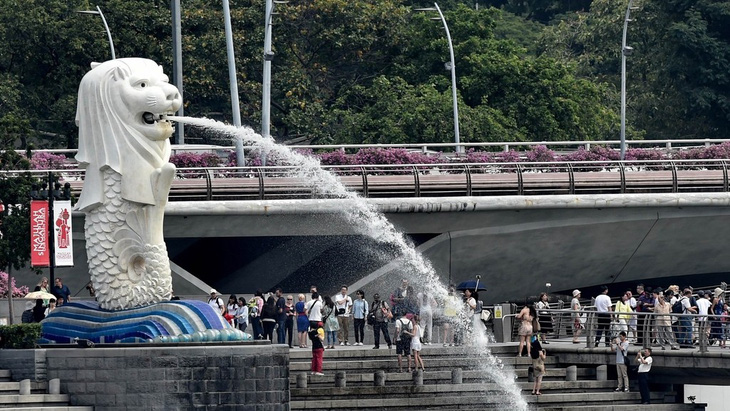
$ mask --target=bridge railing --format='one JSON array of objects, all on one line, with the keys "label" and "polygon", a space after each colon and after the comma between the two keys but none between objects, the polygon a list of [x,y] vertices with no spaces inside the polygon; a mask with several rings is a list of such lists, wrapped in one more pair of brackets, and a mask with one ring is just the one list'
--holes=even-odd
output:
[{"label": "bridge railing", "polygon": [[[730,326],[729,318],[725,315],[673,314],[660,314],[652,312],[613,312],[603,315],[592,309],[579,310],[561,309],[540,310],[537,317],[543,328],[546,323],[552,325],[550,329],[541,329],[548,339],[574,337],[574,322],[577,314],[582,328],[579,341],[587,347],[604,347],[607,340],[611,341],[618,337],[619,332],[625,331],[629,341],[640,345],[644,348],[651,347],[667,347],[665,349],[696,348],[701,352],[707,352],[709,346],[725,344],[726,332]],[[517,339],[518,323],[513,330],[513,339]],[[666,334],[661,328],[665,322],[669,323]],[[600,341],[596,340],[597,332],[600,328],[602,334]],[[605,337],[604,330],[609,333],[609,338]]]},{"label": "bridge railing", "polygon": [[[578,141],[543,141],[485,142],[458,143],[459,147],[466,149],[476,148],[490,151],[497,148],[503,151],[530,149],[537,146],[543,146],[563,151],[573,151],[581,148],[589,151],[592,146],[603,146],[619,150],[621,140],[580,140]],[[287,145],[292,149],[315,150],[328,150],[355,151],[361,149],[394,148],[401,148],[425,152],[451,150],[458,144],[450,143],[394,143],[390,144],[332,144],[318,145],[295,144]],[[629,140],[624,142],[628,148],[662,148],[668,150],[703,147],[708,147],[730,141],[730,139],[662,139],[658,140]],[[235,146],[228,146],[201,144],[190,144],[186,145],[171,145],[172,153],[191,151],[235,151]],[[59,154],[74,155],[78,149],[40,149],[33,152],[47,152]]]},{"label": "bridge railing", "polygon": [[[336,175],[345,186],[365,197],[420,197],[597,194],[707,192],[730,192],[728,160],[693,160],[562,162],[472,163],[322,166],[324,169]],[[299,168],[291,166],[259,167],[178,168],[170,193],[170,201],[274,200],[279,199],[330,198],[334,195],[324,194],[318,182],[309,175],[298,175]],[[54,170],[63,182],[69,182],[75,195],[79,194],[83,184],[84,170]],[[48,169],[29,172],[41,178],[48,174]],[[17,171],[1,171],[0,176],[21,173]]]}]

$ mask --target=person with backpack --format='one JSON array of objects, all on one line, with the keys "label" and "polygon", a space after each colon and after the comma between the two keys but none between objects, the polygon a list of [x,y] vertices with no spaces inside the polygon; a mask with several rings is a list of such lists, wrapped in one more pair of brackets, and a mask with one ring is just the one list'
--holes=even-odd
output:
[{"label": "person with backpack", "polygon": [[396,353],[398,357],[398,362],[399,372],[402,372],[402,356],[407,356],[408,362],[408,372],[412,372],[412,367],[411,363],[412,359],[411,352],[411,340],[414,336],[413,331],[413,325],[411,321],[412,314],[405,314],[396,321],[396,333],[397,337],[396,342]]},{"label": "person with backpack", "polygon": [[224,304],[223,300],[219,297],[217,291],[214,289],[210,289],[210,296],[207,302],[208,305],[215,309],[218,313],[222,315],[225,310],[226,306]]},{"label": "person with backpack", "polygon": [[[679,335],[677,343],[681,346],[692,346],[692,319],[691,314],[696,314],[697,310],[696,306],[692,306],[690,300],[692,296],[692,290],[685,288],[682,296],[675,305],[675,307],[677,303],[681,304],[681,312],[682,316],[679,317]],[[673,313],[675,310],[673,305],[673,307]]]},{"label": "person with backpack", "polygon": [[373,349],[379,349],[380,343],[380,335],[381,331],[389,349],[392,349],[392,342],[389,335],[388,322],[393,316],[393,315],[387,302],[381,300],[379,294],[375,293],[373,297],[374,299],[371,305],[372,311],[374,315],[373,332],[374,330],[374,345]]}]

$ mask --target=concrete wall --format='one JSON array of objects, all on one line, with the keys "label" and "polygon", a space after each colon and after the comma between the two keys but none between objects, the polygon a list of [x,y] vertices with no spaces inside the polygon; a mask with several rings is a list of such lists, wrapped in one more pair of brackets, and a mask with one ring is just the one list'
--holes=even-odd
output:
[{"label": "concrete wall", "polygon": [[[42,352],[45,356],[47,379],[61,378],[61,392],[69,394],[72,405],[94,405],[96,410],[181,410],[196,409],[274,411],[289,409],[289,349],[285,346],[253,344],[201,345],[183,346],[145,346],[114,348],[58,348],[42,350],[0,350],[2,369],[12,364],[6,361],[13,357],[28,360],[30,353]],[[14,380],[17,372],[13,369]]]}]

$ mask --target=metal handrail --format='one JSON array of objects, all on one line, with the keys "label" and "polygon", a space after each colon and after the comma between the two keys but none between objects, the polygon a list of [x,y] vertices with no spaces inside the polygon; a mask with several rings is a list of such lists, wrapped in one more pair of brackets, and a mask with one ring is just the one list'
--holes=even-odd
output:
[{"label": "metal handrail", "polygon": [[[712,314],[682,314],[668,313],[668,314],[649,312],[618,312],[611,311],[610,314],[612,321],[620,316],[625,316],[641,318],[646,318],[642,321],[643,329],[641,331],[644,337],[642,347],[647,348],[651,346],[652,332],[656,318],[659,316],[669,316],[672,323],[682,318],[688,318],[693,324],[688,332],[697,336],[697,345],[699,352],[708,352],[709,340],[708,331],[713,322],[722,322],[724,317]],[[596,327],[597,323],[596,318],[597,311],[593,310],[573,310],[567,308],[565,309],[542,309],[541,312],[547,312],[554,320],[555,316],[563,316],[578,313],[586,316],[585,327],[585,346],[589,348],[595,345]],[[678,331],[672,326],[672,334]],[[558,335],[559,338],[561,329],[557,329]],[[503,317],[513,316],[516,314],[510,314]],[[677,342],[676,341],[670,341],[670,345]]]},{"label": "metal handrail", "polygon": [[[477,147],[486,148],[501,147],[502,151],[508,151],[516,147],[533,147],[543,145],[549,147],[570,147],[590,149],[591,145],[601,145],[609,147],[620,147],[621,140],[603,140],[599,141],[579,140],[577,141],[564,141],[498,142],[444,143],[404,143],[382,144],[327,144],[323,145],[299,144],[288,145],[291,149],[334,150],[388,148],[394,148],[417,149],[424,153],[429,151],[429,148],[453,148],[457,146],[467,148],[473,148]],[[649,146],[653,147],[662,146],[669,151],[680,145],[699,146],[708,147],[713,144],[717,144],[730,141],[730,139],[660,139],[658,140],[630,140],[625,142],[628,147],[636,147]],[[173,153],[186,150],[192,146],[196,149],[227,150],[235,150],[235,146],[201,145],[182,146],[172,145]],[[75,154],[78,149],[39,149],[32,152],[46,152],[62,154]],[[15,150],[21,153],[25,150]]]},{"label": "metal handrail", "polygon": [[[603,193],[702,192],[729,192],[727,160],[663,160],[658,161],[526,162],[504,163],[455,163],[394,165],[324,166],[323,168],[341,176],[344,183],[365,196],[395,197],[412,196],[481,196]],[[307,198],[314,196],[312,182],[295,176],[296,166],[270,166],[266,167],[237,167],[179,168],[170,193],[170,201],[191,200]],[[78,195],[83,179],[83,169],[52,170],[63,180],[71,183],[73,192]],[[24,173],[29,171],[0,171],[0,176]],[[30,175],[45,176],[49,170],[34,170]],[[359,176],[358,183],[346,177]],[[195,182],[205,178],[205,184],[201,185]]]}]

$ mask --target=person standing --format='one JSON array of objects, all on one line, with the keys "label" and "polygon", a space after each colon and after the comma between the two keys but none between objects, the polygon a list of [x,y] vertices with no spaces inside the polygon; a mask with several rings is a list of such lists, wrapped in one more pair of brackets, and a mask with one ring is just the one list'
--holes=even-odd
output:
[{"label": "person standing", "polygon": [[595,302],[595,306],[597,314],[597,322],[595,343],[595,347],[598,347],[602,335],[605,335],[605,346],[610,347],[610,334],[609,329],[611,321],[611,311],[612,303],[610,298],[608,295],[608,287],[604,285],[605,286],[601,286],[601,294],[596,297]]},{"label": "person standing", "polygon": [[226,313],[232,317],[231,324],[234,328],[237,328],[237,318],[236,313],[238,310],[238,303],[236,295],[232,294],[229,298],[226,308]]},{"label": "person standing", "polygon": [[531,344],[533,332],[533,322],[534,318],[533,313],[528,306],[524,306],[516,316],[516,320],[520,321],[518,329],[519,343],[517,356],[521,358],[524,346],[527,351],[527,355],[530,356],[531,350]]},{"label": "person standing", "polygon": [[[317,322],[315,326],[309,329],[308,333],[309,337],[312,342],[312,356],[311,369],[312,375],[323,376],[322,370],[323,366],[324,347],[323,342],[325,338],[323,326],[322,322]],[[315,299],[318,297],[314,297],[315,291],[312,298]]]},{"label": "person standing", "polygon": [[322,311],[323,303],[318,293],[316,291],[311,294],[311,300],[307,304],[306,309],[308,316],[309,323],[310,328],[316,328],[317,324],[322,321]]},{"label": "person standing", "polygon": [[236,310],[236,322],[239,330],[244,332],[247,328],[249,315],[248,308],[246,301],[243,297],[238,297],[238,306]]},{"label": "person standing", "polygon": [[629,392],[629,382],[627,370],[628,352],[629,345],[626,332],[621,330],[618,338],[611,342],[611,350],[616,352],[616,365],[618,385],[615,391],[618,392],[624,391],[625,392]]},{"label": "person standing", "polygon": [[579,299],[581,295],[581,291],[576,289],[572,291],[573,298],[571,301],[571,308],[572,312],[571,315],[573,322],[573,343],[578,345],[580,335],[583,328],[583,315],[579,312],[582,308]]},{"label": "person standing", "polygon": [[459,331],[457,329],[458,313],[460,302],[455,293],[455,289],[454,285],[450,285],[448,293],[445,299],[443,312],[444,318],[444,322],[443,326],[444,330],[444,346],[453,346],[457,341],[456,333]]},{"label": "person standing", "polygon": [[[42,277],[40,281],[37,284],[34,289],[34,291],[42,291],[47,293],[51,293],[51,292],[48,280],[46,277]],[[50,300],[48,299],[43,299],[43,306],[46,307],[49,305]]]},{"label": "person standing", "polygon": [[294,318],[296,315],[294,308],[293,296],[289,294],[286,298],[285,313],[286,314],[285,327],[287,338],[286,338],[289,348],[293,348],[292,342],[293,340]]},{"label": "person standing", "polygon": [[287,318],[286,309],[286,299],[281,288],[275,288],[275,295],[277,334],[277,344],[285,344],[286,338],[286,322]]},{"label": "person standing", "polygon": [[412,371],[411,363],[412,359],[410,350],[411,348],[411,340],[413,336],[413,325],[411,321],[411,314],[405,314],[396,321],[396,352],[398,360],[399,372],[402,372],[402,356],[407,356],[408,366],[408,372]]},{"label": "person standing", "polygon": [[714,316],[711,320],[710,338],[709,345],[713,345],[714,341],[718,341],[720,348],[725,348],[725,339],[722,327],[722,315],[726,312],[726,308],[723,295],[725,291],[718,287],[714,289],[712,303],[709,313]]},{"label": "person standing", "polygon": [[[655,302],[652,294],[646,292],[643,284],[638,284],[636,290],[638,294],[636,312],[643,313],[648,313],[653,312]],[[645,323],[650,320],[647,315],[639,315],[637,318],[637,333],[638,337],[637,342],[640,346],[644,344],[644,339],[648,337],[645,334]]]},{"label": "person standing", "polygon": [[628,301],[628,296],[625,292],[616,304],[614,311],[617,315],[618,323],[618,331],[624,331],[628,333],[629,329],[629,323],[631,319],[631,315],[626,313],[631,313],[632,311],[631,307]]},{"label": "person standing", "polygon": [[412,322],[413,326],[413,329],[410,348],[413,353],[414,359],[414,364],[416,369],[420,368],[419,367],[419,363],[422,371],[425,371],[425,367],[420,353],[422,348],[421,335],[423,335],[423,332],[421,328],[420,323],[419,315],[414,315]]},{"label": "person standing", "polygon": [[263,339],[271,341],[273,344],[274,340],[274,331],[276,327],[277,323],[277,312],[276,301],[273,296],[269,296],[261,311],[261,321],[263,328]]},{"label": "person standing", "polygon": [[352,310],[353,302],[351,298],[348,294],[348,287],[342,284],[340,293],[336,295],[334,300],[336,311],[336,317],[339,329],[337,335],[339,342],[341,346],[349,345],[349,334],[350,318],[352,314]]},{"label": "person standing", "polygon": [[[222,315],[224,312],[226,307],[222,299],[218,296],[218,292],[214,289],[211,289],[209,293],[210,295],[209,300],[208,298],[207,304],[210,306],[220,314]],[[57,279],[57,283],[58,281],[60,279]]]},{"label": "person standing", "polygon": [[539,297],[538,301],[536,302],[535,306],[539,320],[539,325],[540,331],[539,335],[542,344],[549,344],[546,339],[546,335],[552,332],[552,317],[550,313],[542,310],[549,310],[550,308],[548,300],[550,298],[546,292],[542,292]]},{"label": "person standing", "polygon": [[56,278],[54,282],[55,283],[51,291],[53,295],[55,295],[57,299],[59,306],[66,303],[70,302],[70,291],[68,287],[62,283],[62,278]]},{"label": "person standing", "polygon": [[431,342],[433,330],[433,311],[436,306],[436,302],[430,294],[426,292],[420,292],[417,296],[419,307],[419,319],[420,317],[419,325],[423,335],[423,344],[427,345]]},{"label": "person standing", "polygon": [[680,299],[683,309],[682,313],[683,315],[679,317],[679,323],[678,344],[691,347],[693,338],[692,321],[692,317],[689,315],[697,314],[697,307],[691,305],[692,290],[684,288],[683,295]]},{"label": "person standing", "polygon": [[329,296],[325,296],[322,311],[322,321],[324,324],[327,346],[325,347],[329,349],[334,349],[337,341],[336,336],[339,326],[335,310],[335,304]]},{"label": "person standing", "polygon": [[678,350],[679,346],[675,343],[674,336],[671,329],[671,305],[667,302],[661,289],[654,289],[654,296],[656,303],[654,309],[656,315],[655,319],[656,337],[663,351],[666,349],[666,345],[668,344],[672,350]]},{"label": "person standing", "polygon": [[373,297],[374,299],[371,305],[372,310],[375,314],[375,322],[373,326],[374,336],[374,345],[373,349],[379,349],[380,343],[380,333],[382,332],[384,339],[388,346],[388,350],[392,348],[392,343],[388,329],[388,322],[393,315],[387,302],[380,299],[380,296],[377,292]]},{"label": "person standing", "polygon": [[541,347],[536,335],[530,343],[531,347],[532,369],[533,367],[534,384],[532,392],[533,395],[541,395],[541,384],[546,372],[545,365],[546,351]]},{"label": "person standing", "polygon": [[297,317],[297,329],[299,337],[299,348],[307,348],[307,340],[309,324],[307,309],[306,310],[305,295],[300,293],[298,296],[298,301],[295,306],[295,309]]},{"label": "person standing", "polygon": [[636,358],[639,364],[638,373],[638,382],[641,395],[641,404],[651,404],[649,384],[649,374],[653,360],[651,356],[652,351],[651,348],[647,348],[639,351]]},{"label": "person standing", "polygon": [[354,320],[355,346],[362,346],[364,341],[364,328],[367,317],[369,313],[369,305],[365,298],[365,294],[363,290],[358,290],[356,293],[356,298],[353,304],[352,312]]},{"label": "person standing", "polygon": [[391,296],[391,301],[394,317],[395,318],[399,318],[406,314],[407,310],[406,311],[408,292],[408,281],[405,279],[403,279],[400,287],[397,288]]}]

